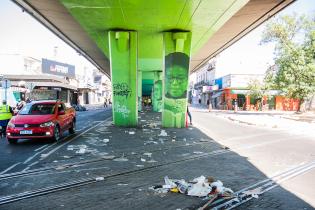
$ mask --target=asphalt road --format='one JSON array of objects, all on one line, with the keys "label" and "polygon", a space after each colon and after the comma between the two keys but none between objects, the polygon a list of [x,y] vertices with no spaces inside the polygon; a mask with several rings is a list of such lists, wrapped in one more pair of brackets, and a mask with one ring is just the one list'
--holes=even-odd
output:
[{"label": "asphalt road", "polygon": [[76,124],[77,134],[70,137],[68,132],[64,133],[63,138],[64,139],[57,143],[47,139],[23,140],[19,140],[18,145],[10,145],[5,138],[0,139],[0,174],[10,173],[23,170],[29,167],[33,163],[37,163],[34,160],[38,159],[45,149],[47,151],[52,150],[64,141],[68,141],[72,138],[96,124],[108,118],[112,115],[110,108],[106,109],[102,109],[90,110],[82,112],[77,112],[77,122]]},{"label": "asphalt road", "polygon": [[[275,174],[303,164],[315,161],[315,139],[307,134],[303,135],[295,135],[288,130],[282,130],[275,128],[268,128],[234,122],[226,118],[222,118],[222,113],[210,113],[195,110],[192,114],[195,122],[195,126],[213,138],[214,140],[227,147],[241,156],[246,157],[248,161],[252,164],[261,172],[269,177]],[[282,188],[315,207],[315,184],[314,179],[315,169],[313,168],[300,175],[281,183]],[[265,209],[274,209],[267,206],[259,206],[259,202],[265,203],[269,201],[263,201],[255,202],[251,205],[247,205],[245,209],[256,209],[253,207]],[[276,193],[277,188],[267,193],[268,194]],[[287,198],[283,198],[284,204]],[[240,209],[244,209],[243,205]]]}]

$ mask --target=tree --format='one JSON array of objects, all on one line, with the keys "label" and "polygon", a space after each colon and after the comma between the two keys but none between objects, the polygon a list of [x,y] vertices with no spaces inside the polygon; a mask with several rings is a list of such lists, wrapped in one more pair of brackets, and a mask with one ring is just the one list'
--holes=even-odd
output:
[{"label": "tree", "polygon": [[263,102],[263,97],[268,95],[268,86],[265,85],[264,82],[263,82],[258,79],[251,79],[248,84],[249,94],[255,101],[258,100],[260,100],[260,105],[262,108]]},{"label": "tree", "polygon": [[[268,23],[262,37],[262,43],[274,42],[276,43],[275,52],[275,59],[276,69],[272,71],[267,72],[265,80],[268,86],[280,90],[286,96],[290,98],[295,98],[300,100],[300,105],[309,97],[315,93],[315,18],[308,18],[305,16],[298,16],[295,14],[278,17]],[[299,106],[298,111],[300,111],[302,106]]]}]

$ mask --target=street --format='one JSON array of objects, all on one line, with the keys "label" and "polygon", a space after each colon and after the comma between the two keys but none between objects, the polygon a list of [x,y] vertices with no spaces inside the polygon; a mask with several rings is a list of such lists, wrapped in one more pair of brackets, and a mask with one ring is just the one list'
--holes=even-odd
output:
[{"label": "street", "polygon": [[[174,193],[164,193],[153,191],[152,186],[163,184],[164,177],[190,180],[201,175],[210,176],[222,181],[225,186],[237,192],[243,192],[247,189],[258,191],[257,199],[253,197],[236,209],[314,209],[315,187],[313,180],[315,173],[315,154],[314,139],[308,135],[293,134],[284,129],[263,127],[236,122],[237,115],[217,112],[209,113],[203,109],[192,109],[193,125],[185,129],[161,128],[161,114],[148,111],[139,112],[139,126],[135,128],[116,127],[111,124],[111,110],[100,109],[83,112],[78,112],[78,119],[77,126],[79,130],[75,136],[66,137],[62,142],[56,144],[51,142],[40,143],[23,141],[17,145],[9,145],[5,142],[1,142],[1,150],[7,153],[15,148],[16,155],[1,155],[1,168],[5,171],[0,177],[0,209],[32,209],[40,203],[41,208],[58,209],[196,209],[206,202],[200,198]],[[218,206],[227,204],[221,200],[221,204],[217,201],[213,205]],[[221,207],[217,209],[226,209]]]},{"label": "street", "polygon": [[[1,152],[0,161],[0,174],[10,173],[23,170],[27,168],[31,165],[35,163],[42,153],[50,151],[57,147],[65,141],[71,141],[71,139],[77,135],[69,136],[68,132],[62,137],[65,139],[60,142],[56,143],[46,139],[36,140],[20,140],[17,145],[10,145],[4,137],[0,141],[0,154]],[[83,112],[77,112],[77,122],[76,124],[77,134],[84,131],[89,128],[106,119],[111,116],[111,109],[107,109],[104,113],[104,109],[99,109]]]}]

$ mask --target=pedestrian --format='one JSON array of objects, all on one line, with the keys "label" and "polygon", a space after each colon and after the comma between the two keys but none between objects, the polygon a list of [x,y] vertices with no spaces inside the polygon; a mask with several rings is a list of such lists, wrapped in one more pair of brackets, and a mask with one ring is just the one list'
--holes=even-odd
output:
[{"label": "pedestrian", "polygon": [[12,107],[8,106],[6,100],[4,100],[3,99],[2,104],[0,107],[0,120],[1,132],[1,136],[6,136],[6,131],[7,125],[9,121],[12,117],[14,113]]},{"label": "pedestrian", "polygon": [[107,108],[107,98],[105,98],[104,101],[104,107]]},{"label": "pedestrian", "polygon": [[188,107],[187,105],[187,113],[189,118],[190,124],[191,126],[192,124],[192,117]]}]

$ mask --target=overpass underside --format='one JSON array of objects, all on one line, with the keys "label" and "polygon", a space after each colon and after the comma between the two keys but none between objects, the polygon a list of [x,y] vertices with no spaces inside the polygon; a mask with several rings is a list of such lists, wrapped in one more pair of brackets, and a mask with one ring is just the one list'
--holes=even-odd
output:
[{"label": "overpass underside", "polygon": [[[95,63],[103,72],[111,77],[113,94],[113,121],[116,126],[138,126],[138,113],[141,109],[141,100],[143,93],[152,96],[153,111],[162,112],[162,126],[180,128],[185,127],[187,104],[187,93],[189,73],[195,70],[221,51],[232,44],[272,15],[292,2],[272,0],[261,1],[235,0],[218,1],[206,0],[93,0],[89,1],[75,0],[62,0],[58,1],[40,0],[16,0],[18,4],[24,8],[63,39],[73,44],[76,49]],[[239,23],[239,27],[234,26]],[[82,39],[83,34],[87,34]],[[146,86],[146,90],[141,89]]]}]

